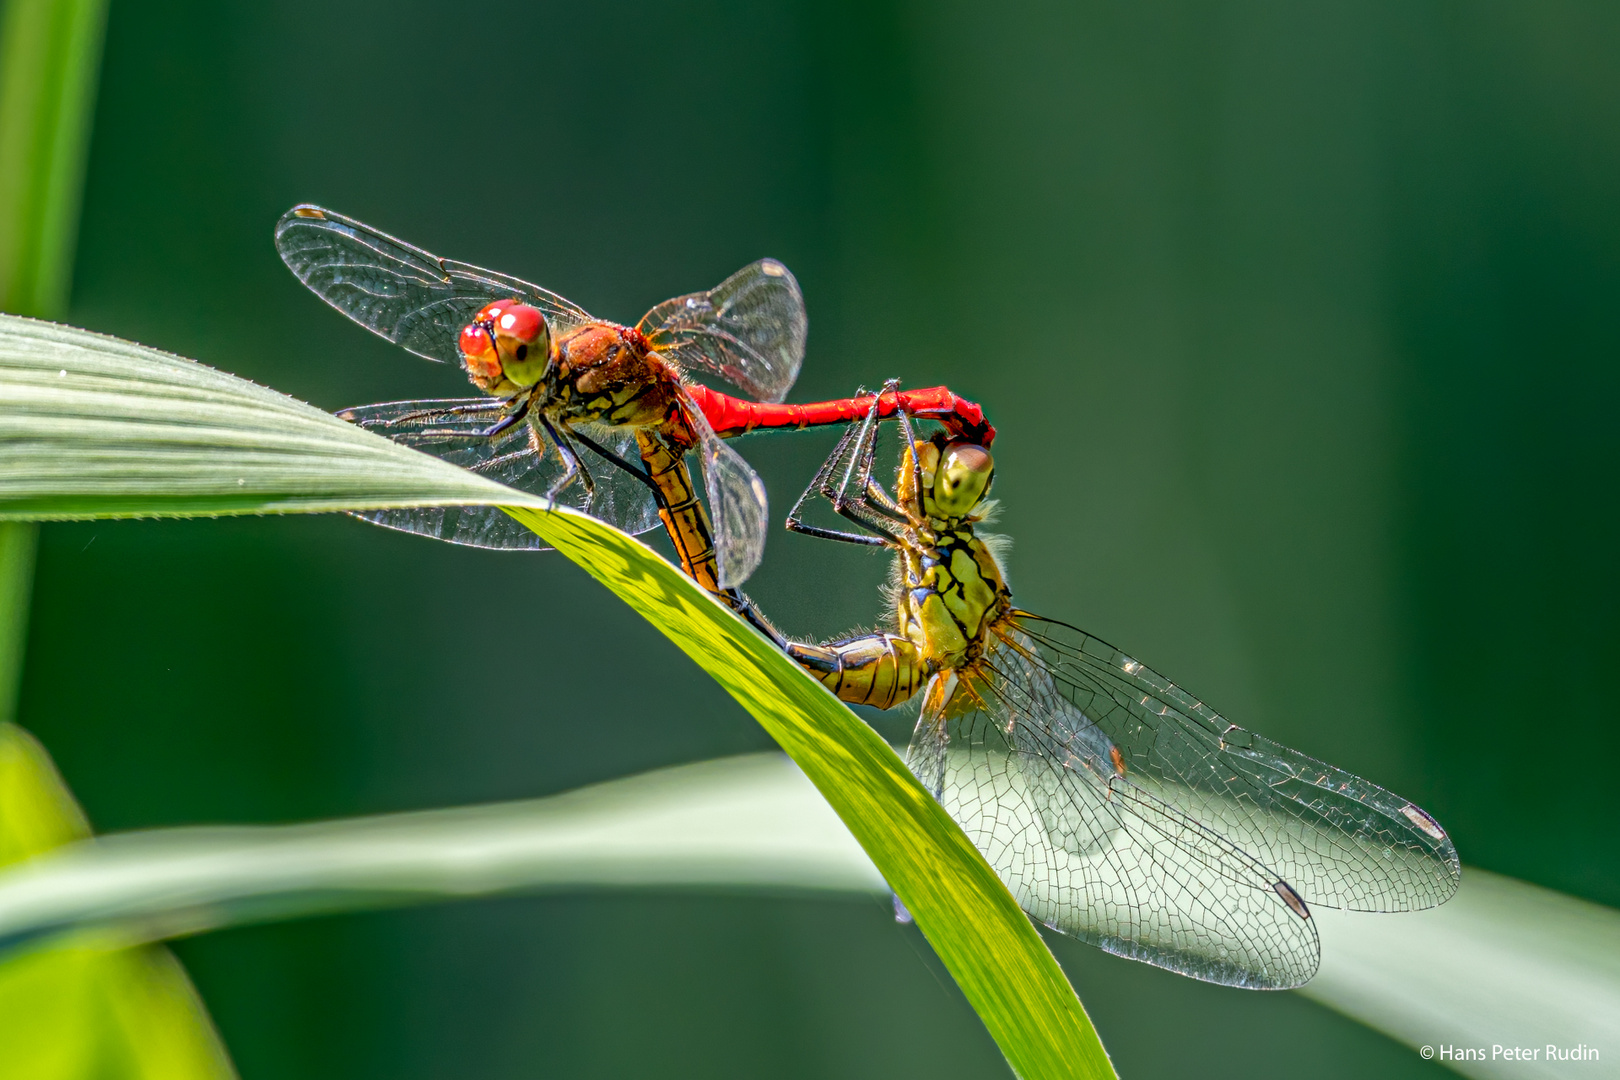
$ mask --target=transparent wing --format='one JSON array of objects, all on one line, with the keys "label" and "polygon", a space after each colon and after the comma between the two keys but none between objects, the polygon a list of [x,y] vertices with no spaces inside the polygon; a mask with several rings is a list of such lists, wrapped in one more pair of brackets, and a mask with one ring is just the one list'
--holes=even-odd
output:
[{"label": "transparent wing", "polygon": [[[490,398],[390,402],[338,411],[339,417],[512,487],[544,496],[565,471],[555,447],[548,447],[529,424],[518,424],[492,439],[481,434],[503,416],[503,402]],[[502,549],[548,550],[537,535],[497,508],[468,506],[411,508],[355,512],[355,516],[379,525],[471,546]],[[595,482],[595,493],[589,496],[578,481],[558,496],[559,503],[584,511],[631,534],[645,532],[661,524],[650,490],[640,480],[584,451]],[[638,456],[633,434],[587,427],[587,435],[612,452],[633,462]]]},{"label": "transparent wing", "polygon": [[1296,887],[1309,904],[1363,911],[1409,911],[1442,904],[1458,887],[1459,865],[1455,847],[1435,819],[1411,802],[1368,781],[1231,724],[1191,694],[1119,650],[1071,626],[1019,612],[1015,621],[1035,648],[1041,674],[1081,716],[1089,717],[1121,752],[1129,774],[1192,817],[1242,845]]},{"label": "transparent wing", "polygon": [[962,676],[950,697],[932,694],[925,702],[912,757],[939,760],[941,802],[984,853],[1026,912],[1050,927],[1118,954],[1223,985],[1270,989],[1300,986],[1314,974],[1320,959],[1317,933],[1305,905],[1277,873],[1227,838],[1181,811],[1154,785],[1118,772],[1109,738],[1066,700],[1042,666],[1025,658],[1032,646],[1013,647],[996,640],[975,677]]},{"label": "transparent wing", "polygon": [[514,277],[436,256],[345,216],[314,206],[301,205],[286,213],[276,224],[275,239],[279,254],[298,279],[328,303],[364,327],[418,355],[441,362],[458,363],[457,334],[481,307],[493,300],[516,297],[542,310],[549,320],[564,327],[593,321],[587,313],[554,293]]},{"label": "transparent wing", "polygon": [[769,519],[767,494],[762,480],[741,456],[714,433],[700,408],[682,393],[683,403],[689,423],[698,436],[698,449],[702,461],[705,489],[712,519],[721,588],[736,588],[748,579],[763,558]]},{"label": "transparent wing", "polygon": [[714,289],[668,300],[651,309],[638,324],[656,350],[689,371],[703,371],[727,380],[758,401],[781,402],[794,383],[803,361],[807,331],[807,319],[802,294],[795,278],[782,263],[765,258],[738,271]]}]

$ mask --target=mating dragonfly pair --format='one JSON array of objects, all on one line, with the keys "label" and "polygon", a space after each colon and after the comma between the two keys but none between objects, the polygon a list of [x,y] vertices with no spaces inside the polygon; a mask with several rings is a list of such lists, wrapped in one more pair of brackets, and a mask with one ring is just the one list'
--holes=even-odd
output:
[{"label": "mating dragonfly pair", "polygon": [[[990,513],[994,431],[978,406],[942,388],[870,394],[814,404],[782,405],[803,361],[807,324],[799,285],[781,262],[761,259],[710,290],[664,301],[632,328],[598,319],[548,290],[506,275],[438,257],[334,212],[302,205],[281,218],[275,234],[281,257],[307,287],[364,327],[428,359],[459,364],[484,397],[375,404],[341,411],[342,417],[500,481],[572,506],[634,534],[664,526],[688,575],[778,644],[843,700],[885,708],[921,702],[907,763],[973,839],[1032,918],[1104,949],[1212,982],[1256,988],[1297,987],[1315,974],[1320,952],[1311,905],[1366,911],[1411,911],[1443,903],[1457,887],[1459,862],[1447,834],[1426,811],[1374,784],[1240,728],[1135,659],[1073,627],[1015,608],[991,537],[978,532]],[[725,440],[749,432],[847,424],[838,446],[788,517],[788,528],[829,539],[889,547],[895,554],[892,631],[815,644],[787,641],[739,589],[763,556],[768,516],[764,484]],[[358,515],[378,524],[473,546],[540,549],[539,538],[494,507],[379,510]],[[892,492],[879,481],[878,422],[893,418],[902,435]],[[809,499],[823,499],[859,532],[806,524],[800,514]],[[729,396],[690,380],[697,373],[723,378],[754,400]],[[685,464],[690,452],[700,459],[706,506]]]}]

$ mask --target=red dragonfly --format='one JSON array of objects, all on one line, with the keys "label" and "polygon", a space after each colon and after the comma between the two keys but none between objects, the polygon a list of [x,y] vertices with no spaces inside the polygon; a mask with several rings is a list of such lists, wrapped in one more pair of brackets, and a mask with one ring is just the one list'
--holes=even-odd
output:
[{"label": "red dragonfly", "polygon": [[[372,332],[428,359],[459,364],[486,397],[391,402],[342,410],[340,416],[512,486],[557,499],[634,534],[665,525],[685,570],[704,587],[747,615],[752,610],[737,589],[762,558],[768,517],[765,490],[755,471],[721,439],[754,431],[841,423],[870,413],[874,395],[801,405],[780,405],[802,364],[807,324],[799,285],[783,263],[763,258],[711,289],[658,303],[633,328],[602,320],[544,288],[502,273],[439,257],[334,211],[303,204],[283,215],[276,228],[277,251],[297,277],[321,298]],[[385,526],[477,547],[543,549],[539,537],[492,507],[435,507],[360,512],[357,516]],[[904,409],[987,445],[995,435],[978,406],[940,387],[882,395],[882,417]],[[758,400],[738,399],[689,381],[690,371],[728,380]],[[702,462],[708,509],[699,501],[683,459],[694,449]],[[594,472],[581,450],[614,467]]]}]

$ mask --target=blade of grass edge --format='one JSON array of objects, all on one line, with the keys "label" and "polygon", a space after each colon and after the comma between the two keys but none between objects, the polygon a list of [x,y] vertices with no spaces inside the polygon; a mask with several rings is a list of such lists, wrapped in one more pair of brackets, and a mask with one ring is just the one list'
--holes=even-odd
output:
[{"label": "blade of grass edge", "polygon": [[1113,1069],[1084,1009],[1046,945],[984,858],[877,734],[801,669],[646,546],[596,521],[492,482],[353,426],[302,402],[181,357],[82,330],[0,315],[0,520],[302,512],[458,504],[500,505],[609,586],[696,660],[758,719],[819,789],[901,897],[1014,1069],[1024,1078],[1113,1077]]},{"label": "blade of grass edge", "polygon": [[634,540],[588,517],[508,508],[508,512],[584,568],[672,640],[751,713],[821,791],[902,900],[1020,1076],[1114,1076],[1111,1064],[1078,998],[1036,930],[983,857],[877,733],[777,649],[696,588],[685,576]]}]

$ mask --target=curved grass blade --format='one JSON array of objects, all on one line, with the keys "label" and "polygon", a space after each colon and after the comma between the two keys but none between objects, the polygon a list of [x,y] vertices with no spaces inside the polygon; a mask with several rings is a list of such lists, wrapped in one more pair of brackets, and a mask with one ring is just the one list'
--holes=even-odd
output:
[{"label": "curved grass blade", "polygon": [[[692,889],[875,897],[888,893],[883,879],[802,773],[777,754],[756,754],[663,769],[537,800],[276,827],[190,827],[109,836],[60,848],[0,875],[0,944],[47,943],[56,935],[87,931],[145,940],[270,919],[506,893],[588,889]],[[1398,916],[1326,912],[1324,968],[1302,994],[1413,1047],[1466,1046],[1606,1047],[1620,1039],[1620,912],[1470,868],[1456,900],[1439,909]],[[1466,1076],[1500,1076],[1502,1064],[1488,1060],[1447,1063]]]},{"label": "curved grass blade", "polygon": [[418,505],[500,505],[602,581],[686,651],[752,713],[813,781],[900,896],[1012,1065],[1022,1077],[1109,1077],[1115,1074],[1084,1010],[1043,941],[984,859],[883,740],[800,668],[644,545],[594,520],[557,508],[351,426],[301,402],[184,359],[86,331],[0,316],[0,520],[355,510]]},{"label": "curved grass blade", "polygon": [[[7,957],[0,964],[0,1075],[11,1077],[161,1077],[170,1080],[233,1080],[235,1072],[205,1009],[178,961],[162,946],[140,945],[116,929],[100,930],[82,926],[52,943],[54,947]],[[88,835],[88,824],[45,752],[33,738],[12,724],[0,724],[0,867],[44,859]]]},{"label": "curved grass blade", "polygon": [[[1597,1076],[1603,1068],[1614,1069],[1613,1057],[1549,1059],[1547,1048],[1612,1055],[1620,1044],[1620,911],[1469,867],[1454,898],[1437,910],[1395,915],[1356,915],[1326,912],[1319,918],[1324,957],[1319,975],[1299,992],[1412,1047],[1433,1049],[1436,1061],[1468,1076]],[[1535,1048],[1536,1061],[1508,1061],[1492,1054],[1493,1046]],[[1442,1057],[1441,1048],[1483,1048],[1483,1059]]]},{"label": "curved grass blade", "polygon": [[610,888],[656,888],[888,896],[888,886],[836,816],[795,766],[779,753],[764,753],[671,767],[539,799],[284,826],[190,827],[118,834],[64,846],[0,874],[0,949],[47,941],[64,932],[101,929],[148,941],[254,921],[508,893]]}]

